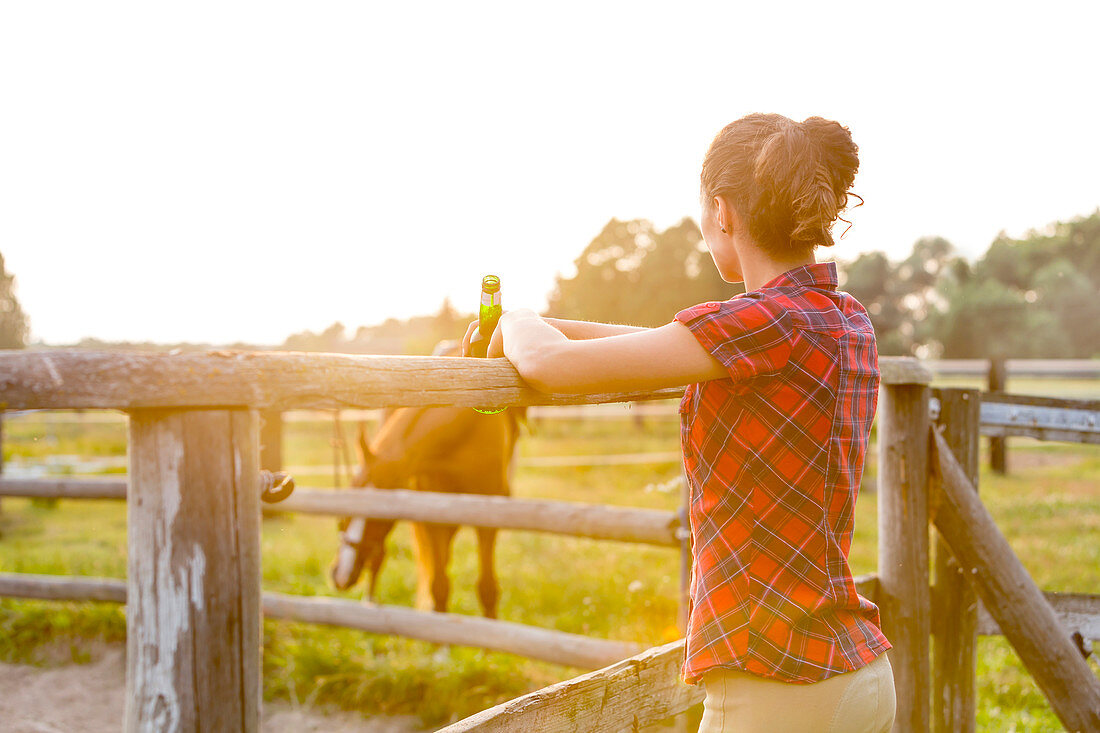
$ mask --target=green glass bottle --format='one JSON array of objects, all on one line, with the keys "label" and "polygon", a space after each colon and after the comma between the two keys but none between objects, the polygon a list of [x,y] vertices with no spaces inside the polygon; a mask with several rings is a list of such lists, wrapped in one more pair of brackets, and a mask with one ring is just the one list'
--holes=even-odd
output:
[{"label": "green glass bottle", "polygon": [[494,331],[503,312],[501,304],[500,283],[499,277],[492,275],[488,275],[483,278],[478,326],[471,337],[469,354],[474,357],[485,358]]}]

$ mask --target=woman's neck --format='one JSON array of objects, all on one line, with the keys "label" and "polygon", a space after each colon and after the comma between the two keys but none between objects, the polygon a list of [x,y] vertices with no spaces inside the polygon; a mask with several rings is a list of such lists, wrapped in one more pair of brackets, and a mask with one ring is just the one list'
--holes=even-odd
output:
[{"label": "woman's neck", "polygon": [[816,263],[816,259],[812,250],[804,256],[788,259],[776,259],[753,247],[751,251],[742,253],[749,256],[741,258],[741,265],[746,291],[756,290],[788,271],[795,268]]}]

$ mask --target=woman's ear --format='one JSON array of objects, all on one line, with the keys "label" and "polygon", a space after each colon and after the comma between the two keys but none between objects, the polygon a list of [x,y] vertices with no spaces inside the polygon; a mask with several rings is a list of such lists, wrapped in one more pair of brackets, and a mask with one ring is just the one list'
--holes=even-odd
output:
[{"label": "woman's ear", "polygon": [[722,233],[727,235],[731,235],[739,229],[741,223],[735,209],[722,197],[716,195],[713,199],[714,209],[716,221]]}]

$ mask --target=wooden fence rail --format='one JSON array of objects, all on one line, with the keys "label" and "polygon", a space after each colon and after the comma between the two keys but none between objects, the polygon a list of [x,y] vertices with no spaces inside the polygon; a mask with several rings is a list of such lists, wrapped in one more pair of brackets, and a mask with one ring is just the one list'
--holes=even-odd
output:
[{"label": "wooden fence rail", "polygon": [[351,491],[296,490],[293,495],[278,505],[280,510],[346,516],[367,516],[377,519],[399,519],[545,532],[591,538],[679,547],[681,539],[677,533],[679,521],[675,512],[553,501],[470,495],[443,494],[406,490],[363,489]]},{"label": "wooden fence rail", "polygon": [[[390,489],[366,489],[342,490],[298,488],[290,497],[271,508],[280,511],[337,516],[362,516],[377,519],[406,520],[543,532],[596,539],[679,547],[682,539],[679,516],[674,512],[582,503]],[[126,500],[127,482],[122,480],[26,479],[0,479],[0,496]]]},{"label": "wooden fence rail", "polygon": [[127,496],[127,481],[118,479],[49,478],[22,479],[0,477],[0,497],[47,498],[125,500]]},{"label": "wooden fence rail", "polygon": [[1022,436],[1045,441],[1072,442],[1086,444],[1100,444],[1100,400],[1071,400],[999,393],[983,393],[981,397],[980,422],[980,434],[987,436],[999,437]]},{"label": "wooden fence rail", "polygon": [[373,356],[279,352],[130,353],[65,350],[61,351],[23,351],[0,354],[0,388],[6,409],[73,409],[220,408],[235,406],[272,410],[370,408],[413,406],[457,406],[491,408],[527,405],[587,404],[674,398],[683,394],[682,388],[649,392],[576,395],[548,395],[528,387],[506,359],[473,360],[451,357]]},{"label": "wooden fence rail", "polygon": [[623,660],[604,669],[561,682],[490,708],[442,729],[437,733],[513,733],[517,731],[636,731],[645,726],[662,721],[685,711],[703,700],[705,693],[701,687],[684,685],[678,678],[684,651],[684,640],[679,640]]},{"label": "wooden fence rail", "polygon": [[[283,410],[399,407],[404,406],[456,406],[494,408],[531,405],[588,404],[668,399],[682,396],[683,388],[634,393],[612,393],[573,395],[541,393],[527,386],[506,358],[473,360],[451,357],[373,356],[279,352],[128,353],[67,350],[34,351],[28,350],[0,354],[0,391],[5,409],[111,409],[174,408],[189,409],[240,406]],[[914,358],[886,357],[879,360],[883,383],[905,379],[913,373],[926,373]]]},{"label": "wooden fence rail", "polygon": [[[1002,360],[1007,377],[1100,379],[1100,360],[1094,359],[1008,359]],[[938,377],[975,377],[986,378],[995,359],[943,359],[922,361],[922,365]]]},{"label": "wooden fence rail", "polygon": [[[126,603],[126,584],[124,580],[79,576],[38,575],[26,573],[0,573],[0,597],[65,601],[92,601]],[[1080,633],[1083,639],[1100,643],[1100,594],[1067,593],[1046,591],[1042,594],[1054,611],[1061,625],[1072,632]],[[1004,636],[997,623],[978,599],[976,633],[981,636]],[[877,596],[878,578],[875,574],[856,577],[857,592],[864,597],[874,600]],[[448,614],[413,612],[433,618]],[[287,618],[291,620],[308,621],[304,617]],[[357,607],[373,607],[352,602]],[[463,645],[478,646],[468,641]],[[265,615],[275,618],[265,610]],[[629,646],[630,642],[620,642]]]},{"label": "wooden fence rail", "polygon": [[[515,654],[543,661],[585,669],[595,669],[638,653],[644,648],[636,643],[600,639],[516,623],[457,614],[419,611],[403,607],[368,604],[333,598],[305,597],[266,592],[261,596],[263,615],[268,618],[345,627],[378,634],[396,635],[434,643],[476,647]],[[30,599],[127,603],[127,582],[120,579],[0,573],[0,597],[14,597]]]}]

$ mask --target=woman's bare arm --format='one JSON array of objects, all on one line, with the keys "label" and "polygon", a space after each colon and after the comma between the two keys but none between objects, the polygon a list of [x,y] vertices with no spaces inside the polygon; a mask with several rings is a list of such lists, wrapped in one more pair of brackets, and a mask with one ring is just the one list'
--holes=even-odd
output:
[{"label": "woman's bare arm", "polygon": [[[541,318],[571,340],[585,340],[645,331],[651,329],[633,326],[552,318]],[[462,354],[467,356],[469,340],[479,321],[474,321],[469,324],[465,335],[462,340]],[[498,357],[503,355],[499,348],[499,336],[497,336],[498,353],[492,354]]]},{"label": "woman's bare arm", "polygon": [[611,391],[645,391],[729,377],[727,368],[702,347],[687,327],[675,321],[659,328],[634,330],[614,335],[584,339],[571,339],[532,311],[511,311],[502,317],[489,349],[489,356],[506,356],[527,382],[540,391],[575,394]]},{"label": "woman's bare arm", "polygon": [[552,318],[543,318],[544,321],[563,333],[568,339],[583,340],[612,336],[649,330],[643,327]]}]

